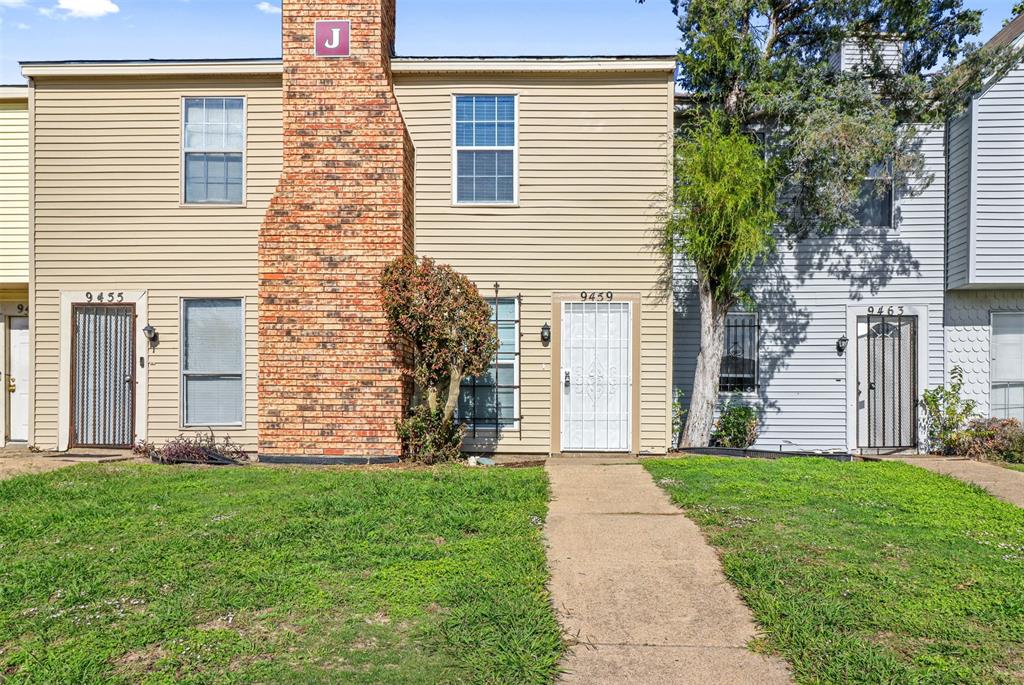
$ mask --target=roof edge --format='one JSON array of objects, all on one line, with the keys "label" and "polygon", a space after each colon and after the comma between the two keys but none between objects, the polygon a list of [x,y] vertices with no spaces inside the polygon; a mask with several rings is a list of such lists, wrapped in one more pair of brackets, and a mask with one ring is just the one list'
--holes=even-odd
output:
[{"label": "roof edge", "polygon": [[18,101],[24,100],[27,101],[29,93],[27,85],[0,85],[0,101],[9,101],[13,100]]},{"label": "roof edge", "polygon": [[[502,57],[395,57],[392,61],[393,72],[402,74],[457,72],[601,72],[674,71],[676,62],[676,55],[664,56],[524,56]],[[194,59],[33,61],[20,62],[23,75],[30,78],[52,76],[98,76],[233,75],[274,75],[283,73],[283,64],[280,58],[244,58],[240,59]]]}]

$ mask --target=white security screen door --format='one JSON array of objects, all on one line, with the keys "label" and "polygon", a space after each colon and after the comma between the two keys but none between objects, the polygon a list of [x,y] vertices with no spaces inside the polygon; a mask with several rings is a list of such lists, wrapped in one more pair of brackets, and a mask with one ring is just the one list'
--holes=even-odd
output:
[{"label": "white security screen door", "polygon": [[916,447],[918,430],[917,403],[918,370],[917,353],[917,316],[874,316],[868,315],[857,318],[858,392],[858,445],[861,449],[897,451]]},{"label": "white security screen door", "polygon": [[632,302],[564,302],[561,326],[561,451],[630,451],[632,388]]},{"label": "white security screen door", "polygon": [[9,335],[8,400],[8,412],[9,440],[14,441],[27,441],[28,429],[29,345],[28,317],[18,316],[9,318]]}]

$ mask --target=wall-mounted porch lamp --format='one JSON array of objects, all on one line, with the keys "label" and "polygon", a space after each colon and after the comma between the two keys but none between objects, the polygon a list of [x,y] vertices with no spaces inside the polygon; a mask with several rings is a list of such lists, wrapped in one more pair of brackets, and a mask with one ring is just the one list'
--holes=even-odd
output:
[{"label": "wall-mounted porch lamp", "polygon": [[159,341],[159,336],[157,330],[151,325],[147,324],[142,330],[144,335],[147,340],[151,345],[155,345]]},{"label": "wall-mounted porch lamp", "polygon": [[551,327],[547,322],[541,327],[541,342],[545,345],[550,344],[552,336]]},{"label": "wall-mounted porch lamp", "polygon": [[841,355],[845,354],[849,343],[849,339],[845,334],[836,341],[836,349],[838,354]]}]

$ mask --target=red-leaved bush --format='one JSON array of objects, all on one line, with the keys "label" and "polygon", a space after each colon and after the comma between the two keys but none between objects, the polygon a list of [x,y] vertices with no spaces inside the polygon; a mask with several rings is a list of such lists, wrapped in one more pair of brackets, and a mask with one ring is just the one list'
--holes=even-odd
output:
[{"label": "red-leaved bush", "polygon": [[958,434],[958,452],[973,459],[982,459],[1021,463],[1024,462],[1024,428],[1019,420],[1012,418],[1005,419],[990,418],[973,420],[966,429]]},{"label": "red-leaved bush", "polygon": [[412,459],[430,463],[458,458],[464,431],[453,421],[462,379],[485,372],[498,348],[496,331],[491,319],[491,309],[472,282],[449,266],[436,263],[433,259],[407,256],[398,259],[386,267],[382,273],[383,307],[395,336],[408,342],[413,352],[412,369],[414,388],[408,418],[399,423],[399,429]]}]

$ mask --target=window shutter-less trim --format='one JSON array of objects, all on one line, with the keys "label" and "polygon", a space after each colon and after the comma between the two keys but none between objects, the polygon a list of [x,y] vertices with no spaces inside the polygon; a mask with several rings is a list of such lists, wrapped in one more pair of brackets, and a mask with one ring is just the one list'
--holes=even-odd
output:
[{"label": "window shutter-less trim", "polygon": [[227,299],[182,299],[182,348],[181,355],[183,422],[184,426],[241,426],[244,420],[244,302],[241,298]]}]

